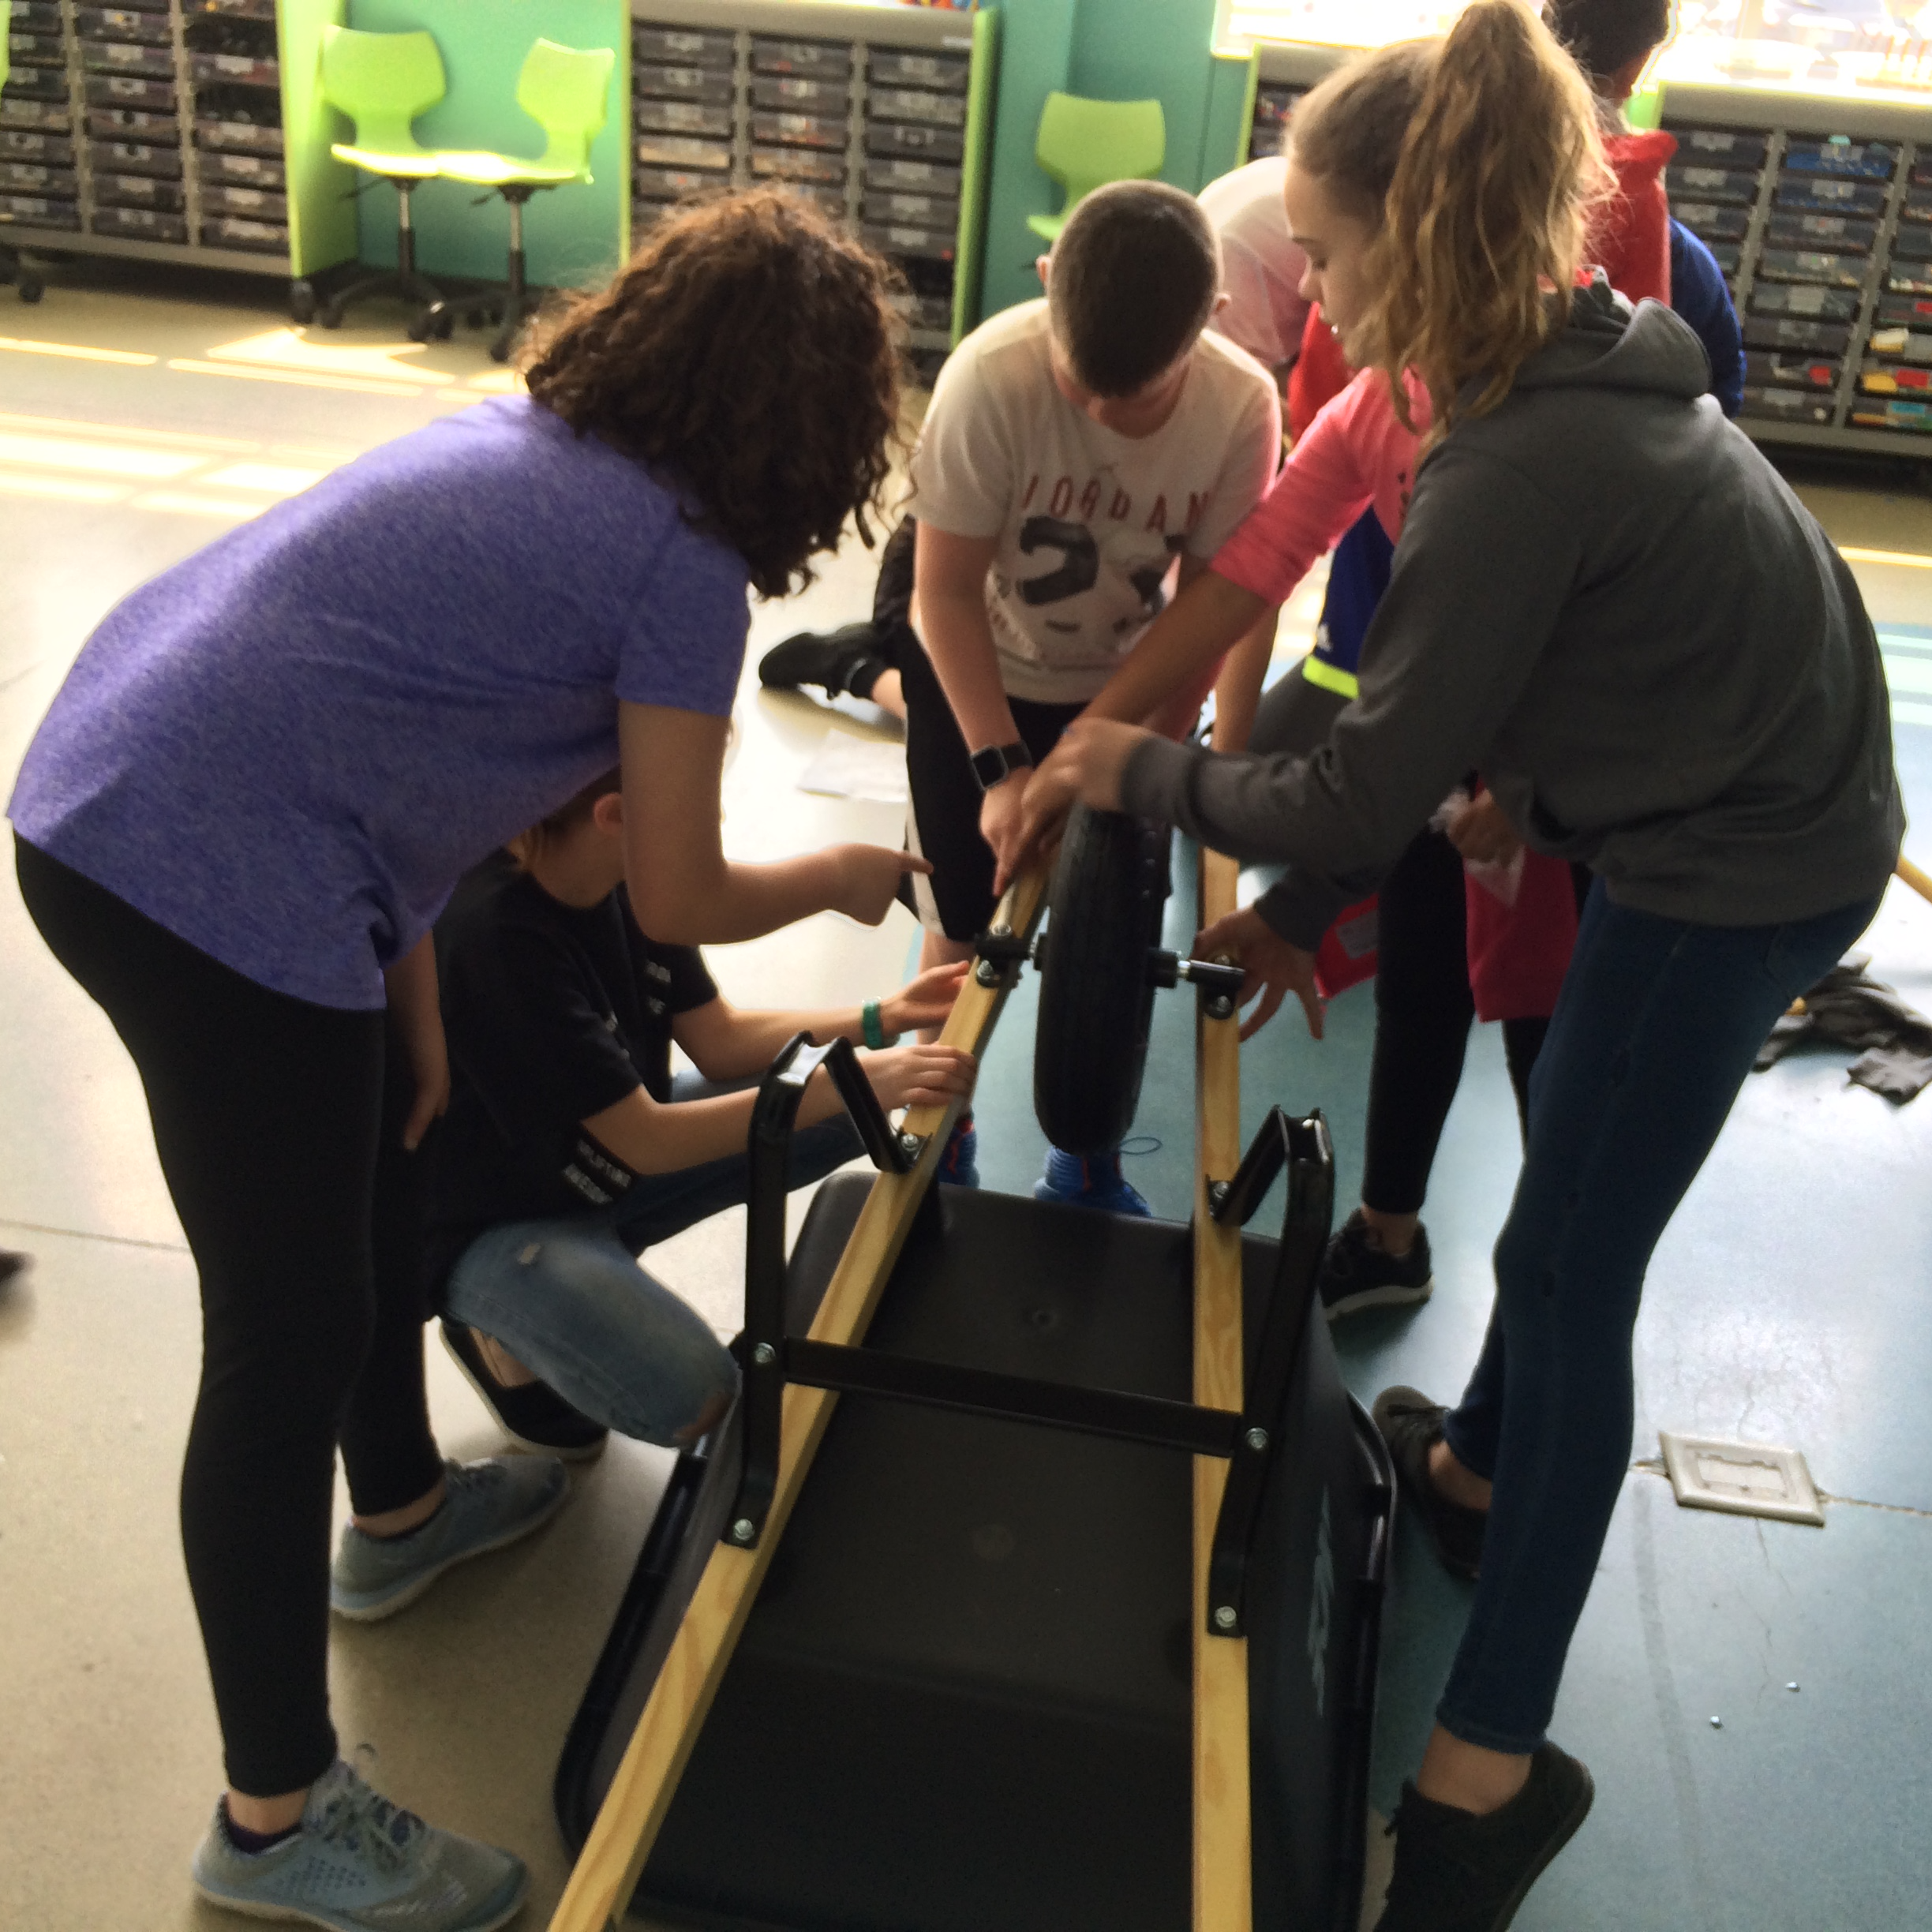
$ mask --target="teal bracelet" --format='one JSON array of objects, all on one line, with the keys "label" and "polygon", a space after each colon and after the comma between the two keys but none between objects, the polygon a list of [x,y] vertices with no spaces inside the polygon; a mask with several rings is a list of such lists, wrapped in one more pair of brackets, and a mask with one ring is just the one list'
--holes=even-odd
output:
[{"label": "teal bracelet", "polygon": [[880,1002],[876,998],[866,1001],[862,1006],[862,1031],[864,1044],[869,1048],[877,1050],[883,1048],[888,1043],[882,1024]]}]

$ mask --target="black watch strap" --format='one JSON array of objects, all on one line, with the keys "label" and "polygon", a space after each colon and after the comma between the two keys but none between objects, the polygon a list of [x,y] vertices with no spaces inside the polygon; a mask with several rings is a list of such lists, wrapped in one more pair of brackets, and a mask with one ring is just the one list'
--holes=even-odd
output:
[{"label": "black watch strap", "polygon": [[971,766],[982,793],[990,790],[1016,772],[1031,767],[1034,761],[1026,744],[1017,741],[1005,746],[984,748],[972,754]]}]

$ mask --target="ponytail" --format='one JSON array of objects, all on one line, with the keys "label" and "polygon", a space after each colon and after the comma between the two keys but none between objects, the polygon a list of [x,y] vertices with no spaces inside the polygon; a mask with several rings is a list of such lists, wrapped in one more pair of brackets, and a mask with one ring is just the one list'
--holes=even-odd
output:
[{"label": "ponytail", "polygon": [[[1444,40],[1395,45],[1331,77],[1305,100],[1291,127],[1296,162],[1380,225],[1377,296],[1354,345],[1365,363],[1387,372],[1398,414],[1410,422],[1402,372],[1413,369],[1432,396],[1434,437],[1446,432],[1460,414],[1481,414],[1501,402],[1522,365],[1566,324],[1593,206],[1614,184],[1603,159],[1594,95],[1574,63],[1522,0],[1474,0]],[[1458,411],[1458,391],[1476,377],[1485,383],[1477,399]]]}]

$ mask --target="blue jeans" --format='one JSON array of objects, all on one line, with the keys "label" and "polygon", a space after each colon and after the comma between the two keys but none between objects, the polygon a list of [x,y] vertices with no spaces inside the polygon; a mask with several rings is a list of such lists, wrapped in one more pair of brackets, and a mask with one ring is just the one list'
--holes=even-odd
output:
[{"label": "blue jeans", "polygon": [[[620,1434],[671,1447],[717,1396],[736,1394],[737,1365],[701,1316],[636,1264],[639,1252],[747,1198],[748,1157],[743,1154],[668,1174],[638,1176],[625,1194],[608,1207],[564,1219],[505,1223],[477,1238],[455,1265],[444,1293],[448,1317],[492,1337],[581,1413]],[[795,1187],[819,1179],[863,1151],[856,1129],[843,1114],[795,1135],[790,1185]],[[728,1091],[685,1074],[674,1085],[675,1102]]]},{"label": "blue jeans", "polygon": [[1631,1339],[1647,1266],[1657,1240],[1707,1155],[1773,1020],[1837,960],[1870,920],[1876,898],[1791,925],[1732,929],[1686,923],[1612,905],[1599,883],[1589,895],[1567,977],[1530,1080],[1527,1145],[1516,1196],[1494,1252],[1497,1294],[1483,1350],[1461,1403],[1447,1417],[1446,1438],[1459,1462],[1495,1484],[1479,1578],[1467,1626],[1436,1715],[1444,1728],[1464,1742],[1507,1753],[1530,1753],[1544,1740],[1572,1634],[1588,1593],[1631,1455],[1634,1402]]}]

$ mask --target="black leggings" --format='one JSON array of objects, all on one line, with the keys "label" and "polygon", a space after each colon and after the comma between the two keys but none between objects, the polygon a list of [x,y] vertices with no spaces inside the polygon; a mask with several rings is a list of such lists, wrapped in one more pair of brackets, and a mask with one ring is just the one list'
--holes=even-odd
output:
[{"label": "black leggings", "polygon": [[[204,1368],[182,1469],[182,1525],[187,1571],[207,1652],[230,1784],[249,1795],[276,1795],[313,1783],[337,1754],[327,1700],[328,1578],[334,1456],[339,1444],[358,1513],[391,1511],[423,1496],[442,1473],[424,1397],[422,1334],[425,1311],[417,1256],[414,1160],[399,1146],[410,1096],[401,1056],[386,1053],[384,1013],[324,1008],[268,990],[215,961],[87,879],[17,838],[17,874],[28,911],[58,959],[107,1013],[141,1074],[163,1171],[199,1271],[204,1318]],[[402,1077],[384,1082],[392,1058]]]}]

